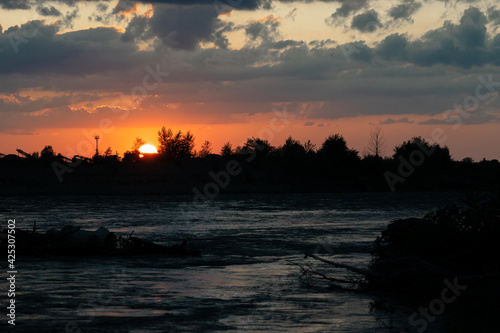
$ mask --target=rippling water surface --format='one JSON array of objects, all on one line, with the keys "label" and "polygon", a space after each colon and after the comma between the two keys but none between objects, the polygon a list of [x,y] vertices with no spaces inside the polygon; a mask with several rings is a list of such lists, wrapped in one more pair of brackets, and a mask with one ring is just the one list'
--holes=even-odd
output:
[{"label": "rippling water surface", "polygon": [[[228,332],[397,332],[397,325],[405,325],[405,314],[395,321],[393,329],[388,328],[389,319],[382,314],[370,313],[369,304],[374,298],[368,295],[328,291],[322,284],[308,288],[299,282],[299,265],[309,264],[318,269],[327,269],[318,263],[304,259],[304,252],[312,252],[320,245],[323,257],[361,267],[366,266],[370,259],[370,249],[374,240],[391,220],[408,217],[420,217],[430,210],[459,201],[459,195],[447,193],[355,194],[222,195],[207,204],[192,204],[192,197],[160,196],[45,197],[0,198],[0,217],[4,228],[8,219],[16,218],[17,228],[31,229],[36,218],[39,231],[71,224],[86,229],[96,229],[102,226],[123,235],[130,234],[167,245],[189,238],[203,253],[201,257],[187,258],[153,257],[109,258],[105,257],[71,258],[17,258],[17,332]],[[339,277],[346,277],[342,271],[329,271]],[[2,279],[0,290],[7,290],[6,282]],[[325,252],[324,247],[330,248],[332,253]],[[0,327],[6,327],[4,319]]]}]

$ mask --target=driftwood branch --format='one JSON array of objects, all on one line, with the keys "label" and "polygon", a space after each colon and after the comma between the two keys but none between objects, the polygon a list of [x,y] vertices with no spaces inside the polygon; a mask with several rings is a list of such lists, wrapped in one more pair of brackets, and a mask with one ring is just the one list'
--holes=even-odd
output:
[{"label": "driftwood branch", "polygon": [[369,270],[361,269],[352,266],[340,263],[335,262],[325,259],[322,258],[314,254],[309,253],[305,253],[305,258],[310,257],[322,262],[333,266],[339,268],[343,268],[356,273],[359,274],[366,276],[370,276],[373,274],[368,271]]},{"label": "driftwood branch", "polygon": [[304,267],[303,265],[297,264],[301,269],[302,271],[302,275],[310,274],[308,275],[313,276],[317,275],[322,278],[333,282],[343,283],[347,283],[351,284],[356,282],[348,280],[342,279],[334,278],[321,273],[314,270],[310,267]]}]

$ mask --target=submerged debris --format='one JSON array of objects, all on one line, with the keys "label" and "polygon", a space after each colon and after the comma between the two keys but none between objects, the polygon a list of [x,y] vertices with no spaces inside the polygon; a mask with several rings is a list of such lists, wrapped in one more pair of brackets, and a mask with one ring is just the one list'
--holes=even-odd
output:
[{"label": "submerged debris", "polygon": [[[79,227],[68,225],[58,231],[52,229],[44,233],[37,233],[35,226],[32,232],[20,229],[16,229],[15,237],[16,241],[16,255],[39,256],[49,255],[78,256],[105,255],[110,256],[137,255],[162,255],[185,256],[197,256],[202,253],[193,247],[188,240],[184,240],[181,244],[169,246],[164,246],[132,236],[132,234],[125,238],[109,231],[107,228],[101,227],[94,231],[83,230]],[[7,247],[7,231],[3,229],[0,233],[0,243],[3,247]]]}]

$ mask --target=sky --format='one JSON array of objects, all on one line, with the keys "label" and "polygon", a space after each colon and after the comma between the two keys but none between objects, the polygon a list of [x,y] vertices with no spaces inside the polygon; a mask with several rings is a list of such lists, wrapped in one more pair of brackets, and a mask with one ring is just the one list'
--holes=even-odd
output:
[{"label": "sky", "polygon": [[108,147],[120,154],[130,149],[136,137],[157,146],[157,131],[163,126],[194,133],[198,150],[205,140],[211,141],[216,153],[227,140],[235,147],[243,144],[247,137],[260,137],[279,147],[289,135],[303,142],[310,140],[319,147],[327,136],[337,133],[344,135],[350,148],[366,153],[371,131],[380,126],[386,142],[385,155],[391,155],[395,146],[416,135],[449,147],[453,158],[500,159],[500,6],[493,0],[144,0],[138,1],[0,0],[0,153],[11,154],[18,148],[30,153],[52,144],[55,151],[69,157],[76,155],[92,156],[95,150],[95,135],[100,135],[99,146],[101,152]]}]

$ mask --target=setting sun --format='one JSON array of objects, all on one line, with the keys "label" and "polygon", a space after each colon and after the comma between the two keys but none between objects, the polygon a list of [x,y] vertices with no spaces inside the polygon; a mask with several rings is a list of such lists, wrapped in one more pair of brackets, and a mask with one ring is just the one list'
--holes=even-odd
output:
[{"label": "setting sun", "polygon": [[149,144],[145,144],[139,148],[139,152],[143,154],[156,154],[158,153],[156,148],[153,145]]}]

